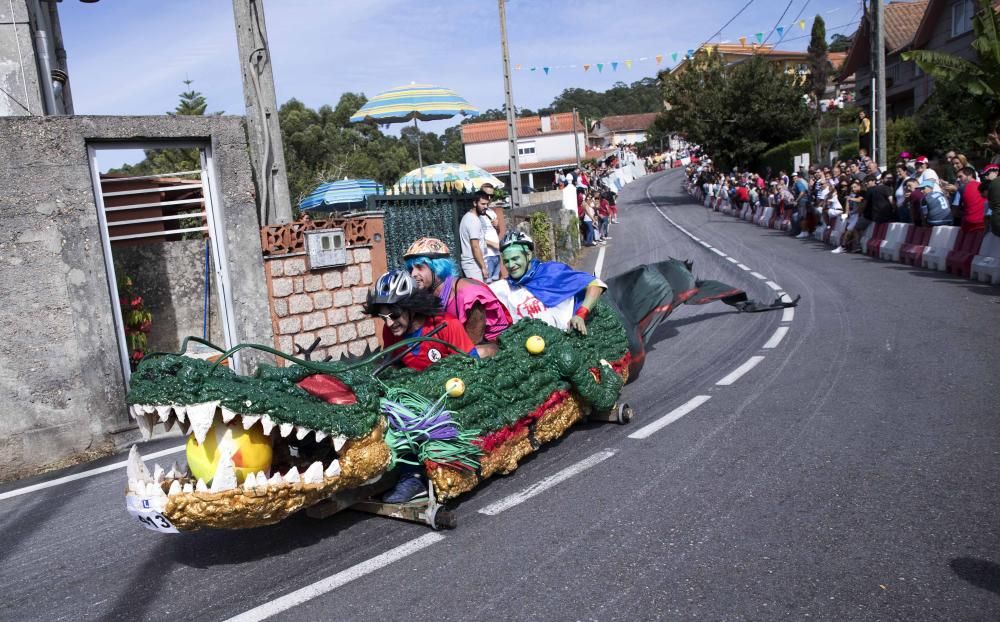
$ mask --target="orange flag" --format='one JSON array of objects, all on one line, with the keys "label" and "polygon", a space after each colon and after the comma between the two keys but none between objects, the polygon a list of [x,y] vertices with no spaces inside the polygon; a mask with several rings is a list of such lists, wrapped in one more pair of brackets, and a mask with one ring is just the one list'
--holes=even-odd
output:
[{"label": "orange flag", "polygon": [[655,56],[656,62],[657,64],[661,64],[661,63],[663,59],[663,55],[657,55]]},{"label": "orange flag", "polygon": [[581,65],[583,66],[585,72],[589,70],[590,66],[590,64],[585,64]]},{"label": "orange flag", "polygon": [[747,39],[747,37],[746,36],[742,36],[738,38],[742,47],[745,47]]}]

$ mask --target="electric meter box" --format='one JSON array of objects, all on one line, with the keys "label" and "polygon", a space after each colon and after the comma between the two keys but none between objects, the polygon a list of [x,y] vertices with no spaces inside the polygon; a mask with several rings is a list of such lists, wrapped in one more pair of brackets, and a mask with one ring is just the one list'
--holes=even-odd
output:
[{"label": "electric meter box", "polygon": [[310,266],[312,269],[347,265],[347,251],[344,229],[327,229],[325,230],[310,231],[305,233],[305,244],[309,259]]}]

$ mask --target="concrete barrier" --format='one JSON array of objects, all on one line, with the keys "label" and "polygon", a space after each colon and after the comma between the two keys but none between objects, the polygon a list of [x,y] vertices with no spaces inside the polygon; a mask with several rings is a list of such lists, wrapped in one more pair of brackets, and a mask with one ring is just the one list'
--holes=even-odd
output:
[{"label": "concrete barrier", "polygon": [[879,251],[879,257],[882,259],[896,262],[900,261],[900,254],[903,246],[914,226],[908,223],[891,223],[888,230],[884,241]]},{"label": "concrete barrier", "polygon": [[952,251],[958,236],[960,228],[952,226],[938,226],[933,228],[930,238],[922,256],[922,267],[940,271],[944,271],[946,267],[946,261],[948,253]]},{"label": "concrete barrier", "polygon": [[1000,284],[1000,237],[996,236],[991,233],[986,233],[978,254],[973,259],[971,263],[971,278],[982,282],[986,282],[994,284]]},{"label": "concrete barrier", "polygon": [[836,247],[839,247],[842,239],[847,227],[847,218],[841,217],[838,222],[831,232],[827,242]]}]

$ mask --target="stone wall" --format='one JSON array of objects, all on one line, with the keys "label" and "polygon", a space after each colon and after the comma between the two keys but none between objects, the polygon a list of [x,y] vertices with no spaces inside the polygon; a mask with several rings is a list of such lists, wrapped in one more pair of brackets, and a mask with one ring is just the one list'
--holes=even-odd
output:
[{"label": "stone wall", "polygon": [[[368,350],[373,351],[379,347],[378,335],[381,330],[381,321],[366,316],[361,309],[373,280],[387,270],[382,216],[366,216],[355,218],[309,221],[265,228],[265,270],[269,295],[275,348],[290,355],[303,356],[297,346],[303,350],[310,348],[318,337],[319,342],[309,356],[311,360],[338,360],[346,356],[359,356]],[[343,228],[347,234],[347,265],[327,268],[311,268],[304,244],[304,231],[326,228]],[[267,243],[275,239],[282,239],[278,245]]]},{"label": "stone wall", "polygon": [[185,139],[203,141],[211,147],[223,211],[229,276],[238,341],[268,343],[271,339],[253,183],[242,117],[83,117],[0,117],[0,260],[0,325],[4,326],[0,347],[0,480],[13,478],[47,465],[124,445],[138,437],[127,415],[126,392],[112,310],[117,301],[109,291],[87,146],[92,142],[152,139]]}]

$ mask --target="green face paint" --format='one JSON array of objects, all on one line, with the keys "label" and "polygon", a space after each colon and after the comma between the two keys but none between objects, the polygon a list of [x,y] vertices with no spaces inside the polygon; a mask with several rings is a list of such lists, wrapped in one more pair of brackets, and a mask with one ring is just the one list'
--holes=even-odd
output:
[{"label": "green face paint", "polygon": [[523,276],[531,259],[531,253],[523,245],[517,244],[513,244],[503,250],[502,257],[504,264],[512,278],[517,279]]}]

